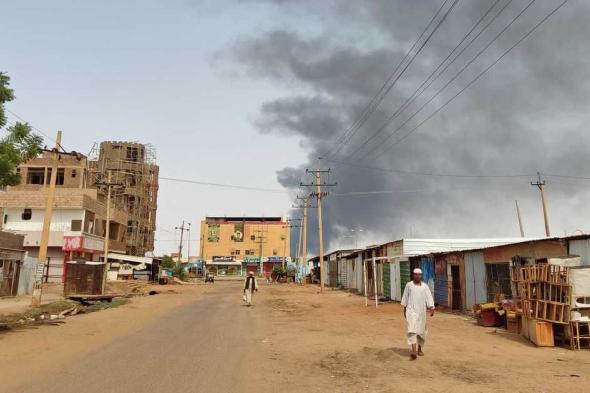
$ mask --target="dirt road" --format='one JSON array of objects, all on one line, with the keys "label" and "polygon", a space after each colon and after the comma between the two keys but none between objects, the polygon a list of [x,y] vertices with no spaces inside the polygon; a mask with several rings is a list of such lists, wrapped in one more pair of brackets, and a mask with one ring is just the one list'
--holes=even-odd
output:
[{"label": "dirt road", "polygon": [[255,306],[248,309],[241,304],[240,283],[220,282],[210,286],[181,287],[174,294],[140,298],[120,308],[72,318],[64,325],[0,335],[0,392],[177,392],[394,392],[417,391],[440,392],[547,392],[584,391],[590,387],[590,352],[574,352],[559,348],[535,348],[516,335],[475,326],[465,317],[438,313],[430,322],[430,334],[425,357],[413,362],[409,362],[404,337],[404,324],[399,305],[387,304],[378,309],[364,308],[363,298],[331,289],[319,296],[315,287],[263,286],[254,300]]}]

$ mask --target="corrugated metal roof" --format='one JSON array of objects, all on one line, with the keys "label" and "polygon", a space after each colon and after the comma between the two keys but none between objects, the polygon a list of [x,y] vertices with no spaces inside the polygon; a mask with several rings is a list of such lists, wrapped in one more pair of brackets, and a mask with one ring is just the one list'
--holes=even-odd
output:
[{"label": "corrugated metal roof", "polygon": [[466,238],[460,239],[403,239],[403,254],[407,256],[413,256],[439,252],[460,251],[484,248],[536,240],[541,239],[529,238],[474,238],[472,239]]}]

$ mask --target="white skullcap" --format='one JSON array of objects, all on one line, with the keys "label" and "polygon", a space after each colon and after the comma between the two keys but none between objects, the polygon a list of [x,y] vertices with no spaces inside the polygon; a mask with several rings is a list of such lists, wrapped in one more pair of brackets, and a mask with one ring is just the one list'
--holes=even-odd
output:
[{"label": "white skullcap", "polygon": [[422,274],[422,270],[419,268],[415,268],[413,271],[414,274]]}]

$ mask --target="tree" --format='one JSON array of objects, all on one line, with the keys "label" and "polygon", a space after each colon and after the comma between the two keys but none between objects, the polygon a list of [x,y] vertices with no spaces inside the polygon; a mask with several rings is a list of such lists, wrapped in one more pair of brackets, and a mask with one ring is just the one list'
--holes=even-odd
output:
[{"label": "tree", "polygon": [[166,269],[170,269],[170,270],[176,267],[176,262],[172,257],[168,255],[164,255],[162,258],[161,266]]},{"label": "tree", "polygon": [[[33,134],[31,126],[27,123],[16,122],[14,125],[10,126],[6,129],[7,134],[0,139],[0,186],[5,186],[16,185],[20,183],[20,175],[16,173],[16,169],[20,164],[37,156],[41,150],[43,140],[41,136]],[[0,129],[6,125],[7,121],[4,108],[5,103],[14,100],[14,92],[9,87],[10,78],[5,73],[0,73]]]}]

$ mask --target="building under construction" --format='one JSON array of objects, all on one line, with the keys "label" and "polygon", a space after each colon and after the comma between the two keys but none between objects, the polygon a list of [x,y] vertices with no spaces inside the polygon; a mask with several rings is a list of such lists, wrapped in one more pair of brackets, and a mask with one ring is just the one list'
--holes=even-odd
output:
[{"label": "building under construction", "polygon": [[125,142],[105,141],[94,147],[89,158],[89,166],[92,174],[91,179],[96,183],[107,183],[115,184],[113,198],[113,202],[116,206],[125,208],[128,213],[127,231],[125,237],[127,253],[131,255],[143,256],[147,253],[154,250],[154,237],[156,226],[156,217],[159,168],[156,164],[155,151],[151,145],[134,142]]}]

